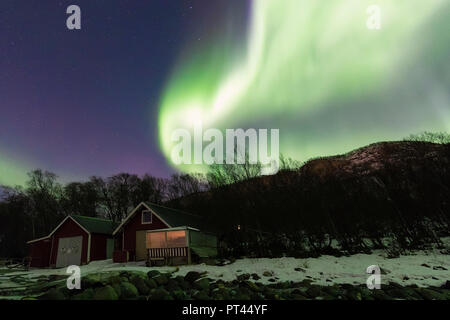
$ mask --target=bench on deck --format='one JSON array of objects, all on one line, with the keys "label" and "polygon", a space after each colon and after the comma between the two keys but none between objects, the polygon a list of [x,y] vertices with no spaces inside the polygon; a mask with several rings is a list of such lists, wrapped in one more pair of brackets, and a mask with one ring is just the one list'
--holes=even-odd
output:
[{"label": "bench on deck", "polygon": [[188,247],[176,247],[172,248],[152,248],[148,249],[148,257],[147,261],[149,266],[152,266],[154,262],[159,261],[163,261],[165,265],[166,264],[173,264],[171,263],[174,257],[175,258],[188,258]]}]

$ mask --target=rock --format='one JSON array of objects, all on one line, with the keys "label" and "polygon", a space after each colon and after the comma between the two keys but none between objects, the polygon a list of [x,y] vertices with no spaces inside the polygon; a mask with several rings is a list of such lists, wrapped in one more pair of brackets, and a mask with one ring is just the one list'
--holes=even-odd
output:
[{"label": "rock", "polygon": [[123,299],[127,299],[136,298],[139,294],[137,289],[132,283],[128,282],[122,282],[120,285],[121,296],[119,296]]},{"label": "rock", "polygon": [[375,300],[375,298],[374,298],[371,290],[370,290],[366,287],[360,287],[359,290],[361,294],[362,300]]},{"label": "rock", "polygon": [[112,286],[119,298],[120,296],[121,298],[122,294],[121,285],[119,284],[113,284]]},{"label": "rock", "polygon": [[429,268],[432,268],[430,266],[424,263],[425,264],[421,264],[421,266]]},{"label": "rock", "polygon": [[152,278],[160,274],[160,272],[156,270],[150,270],[147,274],[148,277],[151,278]]},{"label": "rock", "polygon": [[[147,286],[145,281],[142,277],[138,276],[133,276],[132,278],[131,276],[130,282],[137,288],[138,292],[142,295],[148,295],[150,291],[149,287]],[[150,279],[145,279],[148,280]]]},{"label": "rock", "polygon": [[306,270],[302,268],[298,267],[293,269],[296,271],[301,272],[306,272]]},{"label": "rock", "polygon": [[445,300],[446,298],[444,294],[441,294],[441,293],[431,289],[425,288],[423,288],[417,292],[426,300]]},{"label": "rock", "polygon": [[416,288],[409,287],[405,287],[404,289],[405,293],[404,294],[407,300],[421,300],[423,299],[421,295],[414,289]]},{"label": "rock", "polygon": [[193,298],[197,300],[211,300],[211,296],[210,298],[208,291],[204,290],[200,291],[198,291],[198,292],[194,294]]},{"label": "rock", "polygon": [[[117,285],[121,285],[120,284],[124,279],[123,280],[120,276],[116,275],[118,276],[113,276],[108,279],[108,282],[111,286],[115,284]],[[127,280],[128,282],[128,278],[126,278]]]},{"label": "rock", "polygon": [[312,280],[310,279],[305,279],[303,280],[296,285],[302,287],[307,287],[311,286]]},{"label": "rock", "polygon": [[151,300],[172,300],[172,298],[169,293],[168,291],[163,288],[156,288],[151,291],[149,298]]},{"label": "rock", "polygon": [[373,296],[375,300],[392,300],[392,298],[383,290],[379,290],[375,289],[377,290],[372,290],[372,296]]},{"label": "rock", "polygon": [[237,278],[238,281],[242,281],[249,280],[251,276],[249,275],[251,274],[240,274],[242,275],[238,275]]},{"label": "rock", "polygon": [[199,272],[191,271],[185,275],[184,280],[190,283],[192,283],[201,277],[201,274]]},{"label": "rock", "polygon": [[129,271],[122,271],[119,273],[120,277],[130,278],[131,274]]},{"label": "rock", "polygon": [[322,293],[319,287],[317,286],[310,286],[306,291],[306,295],[307,293],[308,297],[313,298],[319,297]]},{"label": "rock", "polygon": [[392,288],[403,289],[403,286],[395,282],[389,282],[387,286]]},{"label": "rock", "polygon": [[166,289],[170,292],[175,291],[180,289],[180,287],[178,283],[175,279],[169,279],[168,283],[165,286]]},{"label": "rock", "polygon": [[92,300],[94,297],[94,289],[90,288],[88,288],[82,292],[74,295],[71,299],[74,300]]},{"label": "rock", "polygon": [[196,280],[194,283],[194,288],[195,288],[199,290],[209,290],[210,282],[208,278],[203,278]]},{"label": "rock", "polygon": [[66,298],[67,297],[63,294],[62,290],[55,288],[53,288],[51,289],[39,297],[39,299],[44,300],[65,300]]},{"label": "rock", "polygon": [[248,293],[240,291],[238,291],[236,295],[233,298],[233,300],[251,300],[250,295]]},{"label": "rock", "polygon": [[439,266],[435,266],[434,265],[433,270],[441,270],[446,271],[449,270],[444,267],[440,266]]},{"label": "rock", "polygon": [[153,279],[146,279],[144,280],[146,285],[149,289],[153,289],[157,287],[157,284],[155,280]]},{"label": "rock", "polygon": [[190,287],[190,283],[184,279],[184,277],[179,276],[174,280],[176,280],[180,288],[184,289],[185,290],[189,289]]},{"label": "rock", "polygon": [[380,267],[380,271],[382,275],[386,275],[390,273],[391,273],[391,271],[387,269],[383,268]]},{"label": "rock", "polygon": [[362,300],[362,296],[360,292],[355,288],[354,289],[348,290],[347,289],[346,296],[349,300],[355,300],[360,301]]},{"label": "rock", "polygon": [[392,288],[388,290],[388,293],[390,297],[400,299],[405,299],[409,297],[407,293],[407,289],[406,291],[405,288]]},{"label": "rock", "polygon": [[273,272],[269,271],[264,271],[263,276],[268,277],[272,277],[273,276]]},{"label": "rock", "polygon": [[103,285],[102,282],[101,275],[99,274],[89,274],[82,277],[81,278],[81,288],[98,287]]},{"label": "rock", "polygon": [[258,285],[251,281],[247,281],[249,280],[245,281],[242,284],[244,287],[250,289],[251,291],[258,292],[260,291],[260,289]]},{"label": "rock", "polygon": [[158,284],[156,285],[164,285],[168,283],[169,279],[166,274],[160,274],[154,277],[153,276],[153,280]]},{"label": "rock", "polygon": [[443,289],[450,289],[450,281],[448,280],[440,287]]},{"label": "rock", "polygon": [[95,293],[93,299],[96,300],[118,300],[118,296],[112,286],[109,285],[104,287],[98,288],[95,291]]},{"label": "rock", "polygon": [[254,273],[251,275],[252,279],[256,281],[261,279],[261,278],[258,274]]},{"label": "rock", "polygon": [[185,292],[182,290],[174,290],[173,292],[172,290],[172,295],[175,300],[187,300],[187,296]]},{"label": "rock", "polygon": [[336,285],[332,285],[334,286],[325,286],[323,289],[323,291],[327,293],[327,294],[335,297],[336,298],[343,293],[340,287]]}]

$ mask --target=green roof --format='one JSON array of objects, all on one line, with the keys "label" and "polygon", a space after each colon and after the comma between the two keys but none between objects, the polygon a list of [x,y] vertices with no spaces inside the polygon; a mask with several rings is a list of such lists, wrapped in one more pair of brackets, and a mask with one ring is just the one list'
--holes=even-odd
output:
[{"label": "green roof", "polygon": [[104,234],[108,235],[112,235],[112,234],[114,230],[118,225],[118,224],[110,220],[98,218],[83,216],[75,215],[71,215],[71,217],[87,230],[91,233]]},{"label": "green roof", "polygon": [[172,227],[179,227],[184,226],[196,228],[203,231],[207,231],[209,229],[205,224],[204,219],[200,216],[188,213],[178,210],[158,205],[152,203],[146,202],[145,204],[149,207],[159,216],[165,221]]}]

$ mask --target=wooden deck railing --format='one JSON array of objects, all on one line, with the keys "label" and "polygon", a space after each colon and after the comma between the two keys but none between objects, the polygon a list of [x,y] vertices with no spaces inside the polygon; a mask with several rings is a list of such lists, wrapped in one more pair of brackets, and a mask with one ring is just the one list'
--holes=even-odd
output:
[{"label": "wooden deck railing", "polygon": [[169,264],[168,263],[171,259],[172,258],[177,258],[179,257],[184,258],[184,257],[188,259],[189,262],[189,251],[188,247],[177,247],[175,248],[152,248],[148,249],[148,264],[152,266],[152,261],[159,260],[163,260],[165,264]]}]

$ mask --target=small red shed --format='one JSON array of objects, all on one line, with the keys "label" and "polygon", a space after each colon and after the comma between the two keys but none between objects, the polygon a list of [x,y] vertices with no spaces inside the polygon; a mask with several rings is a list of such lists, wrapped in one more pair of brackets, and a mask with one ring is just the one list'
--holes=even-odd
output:
[{"label": "small red shed", "polygon": [[75,215],[71,215],[66,217],[48,236],[27,242],[30,246],[31,267],[65,267],[71,265],[80,265],[89,263],[90,261],[107,259],[112,258],[112,254],[114,249],[114,240],[112,234],[117,224],[109,220]]}]

